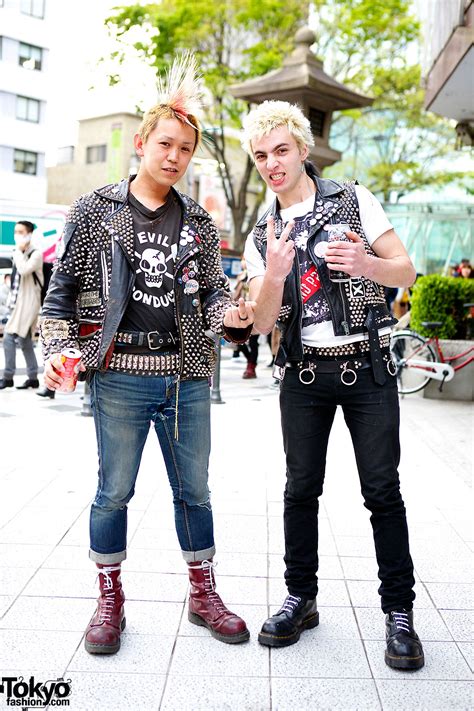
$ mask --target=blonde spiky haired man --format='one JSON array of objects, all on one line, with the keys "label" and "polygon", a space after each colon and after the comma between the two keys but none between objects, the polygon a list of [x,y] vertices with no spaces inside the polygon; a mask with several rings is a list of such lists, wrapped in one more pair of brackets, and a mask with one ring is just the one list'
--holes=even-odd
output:
[{"label": "blonde spiky haired man", "polygon": [[318,504],[323,488],[328,440],[337,406],[341,407],[352,438],[365,506],[370,510],[380,581],[381,606],[386,616],[386,662],[391,668],[416,670],[424,665],[423,647],[413,627],[414,580],[404,503],[401,497],[398,469],[400,450],[396,368],[389,350],[390,327],[395,321],[387,310],[383,286],[411,286],[416,271],[378,200],[363,186],[321,179],[307,157],[313,142],[309,122],[298,107],[282,101],[266,101],[244,117],[242,145],[254,159],[258,172],[276,198],[248,237],[245,252],[251,300],[255,301],[255,329],[268,334],[277,322],[282,336],[275,362],[280,369],[280,401],[287,479],[284,495],[285,575],[288,594],[280,610],[264,623],[258,641],[265,646],[281,647],[298,642],[302,631],[318,626]]},{"label": "blonde spiky haired man", "polygon": [[90,512],[90,557],[98,566],[100,591],[98,605],[85,633],[85,649],[92,654],[113,654],[119,650],[125,618],[120,566],[127,553],[127,506],[133,495],[142,454],[151,423],[156,431],[172,489],[176,532],[190,578],[189,621],[207,627],[213,637],[231,645],[246,641],[250,636],[244,620],[228,610],[215,590],[213,518],[208,485],[208,464],[210,448],[210,402],[209,381],[215,361],[214,345],[205,333],[209,329],[236,342],[246,342],[253,326],[253,305],[241,298],[236,306],[231,303],[228,281],[222,270],[217,229],[208,214],[194,201],[173,187],[184,174],[200,139],[198,76],[192,55],[178,59],[159,86],[159,102],[146,113],[133,142],[141,160],[138,174],[80,197],[71,208],[63,237],[63,248],[43,308],[41,330],[45,364],[45,384],[53,390],[63,387],[65,373],[60,353],[67,347],[81,350],[80,370],[90,384],[99,456],[98,490]]}]

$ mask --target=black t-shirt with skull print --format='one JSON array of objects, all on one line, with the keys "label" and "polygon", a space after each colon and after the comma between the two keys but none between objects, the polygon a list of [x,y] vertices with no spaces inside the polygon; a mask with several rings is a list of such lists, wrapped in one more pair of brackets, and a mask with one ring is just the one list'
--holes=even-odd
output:
[{"label": "black t-shirt with skull print", "polygon": [[171,190],[164,205],[153,211],[144,206],[130,193],[128,199],[133,218],[134,230],[136,274],[132,296],[122,319],[119,330],[148,332],[153,331],[166,332],[174,332],[176,328],[174,310],[173,274],[178,245],[180,226],[182,217],[181,208]]}]

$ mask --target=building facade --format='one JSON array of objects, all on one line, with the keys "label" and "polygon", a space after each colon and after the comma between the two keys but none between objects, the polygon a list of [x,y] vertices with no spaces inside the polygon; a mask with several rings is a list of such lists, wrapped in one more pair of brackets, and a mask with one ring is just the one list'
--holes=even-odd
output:
[{"label": "building facade", "polygon": [[474,0],[415,0],[415,4],[422,27],[423,38],[421,63],[426,88],[425,108],[440,115],[457,121],[458,147],[474,145]]},{"label": "building facade", "polygon": [[134,148],[133,139],[142,118],[136,114],[123,112],[79,120],[79,133],[76,145],[59,149],[57,165],[47,168],[48,184],[47,198],[49,203],[70,204],[81,194],[103,185],[117,181],[135,171],[138,166]]},{"label": "building facade", "polygon": [[46,112],[48,91],[47,78],[49,55],[47,12],[47,0],[0,0],[0,198],[8,200],[27,200],[31,203],[45,203],[47,189],[45,155],[47,141],[46,124]]}]

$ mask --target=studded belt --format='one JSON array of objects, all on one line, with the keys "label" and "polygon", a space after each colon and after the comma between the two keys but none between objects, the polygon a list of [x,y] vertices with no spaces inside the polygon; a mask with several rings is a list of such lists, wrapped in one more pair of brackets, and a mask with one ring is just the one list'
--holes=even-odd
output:
[{"label": "studded belt", "polygon": [[136,352],[141,352],[165,349],[169,350],[177,347],[179,341],[177,333],[153,331],[151,332],[119,331],[116,333],[115,344],[119,349],[123,349],[131,353],[133,348],[137,348]]}]

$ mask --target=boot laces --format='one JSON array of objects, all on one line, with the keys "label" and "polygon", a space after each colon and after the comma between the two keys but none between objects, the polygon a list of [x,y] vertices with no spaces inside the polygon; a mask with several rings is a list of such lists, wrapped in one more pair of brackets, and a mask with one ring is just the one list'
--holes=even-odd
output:
[{"label": "boot laces", "polygon": [[410,624],[409,620],[408,613],[403,611],[392,611],[392,618],[398,630],[406,632],[410,632]]},{"label": "boot laces", "polygon": [[209,600],[214,606],[217,612],[220,613],[226,612],[227,610],[222,600],[215,590],[215,579],[213,571],[217,564],[212,561],[206,560],[202,560],[201,567],[203,571],[205,583],[206,593]]},{"label": "boot laces", "polygon": [[296,596],[288,595],[286,598],[280,611],[285,612],[293,613],[301,601],[301,598]]},{"label": "boot laces", "polygon": [[115,603],[115,598],[116,590],[114,590],[114,582],[111,575],[113,572],[120,571],[120,566],[108,566],[100,569],[98,575],[98,576],[103,575],[101,594],[99,600],[99,623],[104,622],[110,622]]}]

